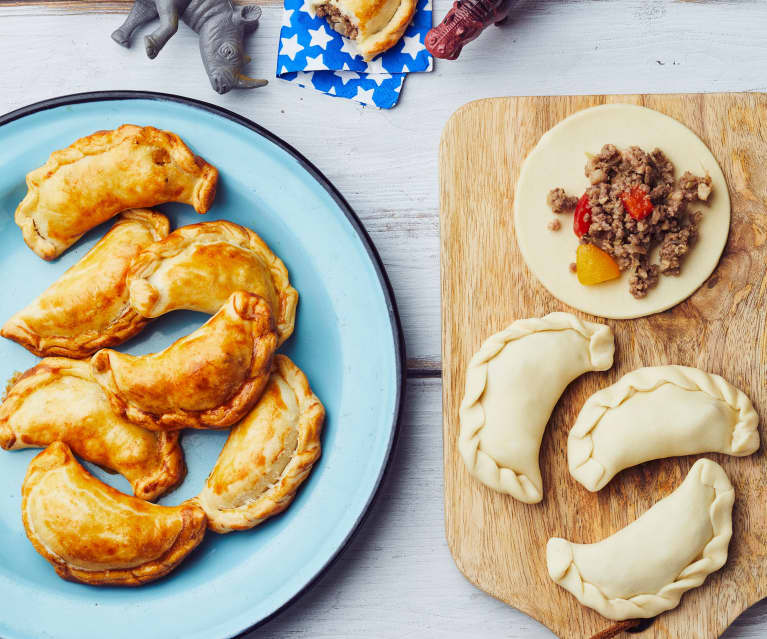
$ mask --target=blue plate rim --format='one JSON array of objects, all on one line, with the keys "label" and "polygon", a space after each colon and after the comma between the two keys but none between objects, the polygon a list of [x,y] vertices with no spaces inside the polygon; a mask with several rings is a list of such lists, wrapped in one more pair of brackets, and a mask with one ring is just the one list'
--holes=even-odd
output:
[{"label": "blue plate rim", "polygon": [[385,461],[380,470],[373,489],[361,513],[345,537],[325,563],[294,595],[272,612],[237,633],[232,639],[240,638],[271,620],[289,607],[299,599],[327,573],[340,557],[369,515],[390,470],[396,446],[400,435],[404,409],[404,399],[407,382],[406,349],[400,318],[393,289],[379,254],[357,214],[329,179],[309,160],[290,144],[257,123],[226,108],[204,101],[175,94],[150,91],[128,90],[103,90],[70,94],[46,99],[19,108],[0,116],[0,127],[16,120],[53,108],[91,102],[131,100],[145,100],[177,103],[222,117],[253,131],[293,157],[299,164],[330,196],[348,220],[366,251],[375,271],[385,298],[393,339],[395,343],[395,367],[396,377],[399,381],[396,388],[395,408]]}]

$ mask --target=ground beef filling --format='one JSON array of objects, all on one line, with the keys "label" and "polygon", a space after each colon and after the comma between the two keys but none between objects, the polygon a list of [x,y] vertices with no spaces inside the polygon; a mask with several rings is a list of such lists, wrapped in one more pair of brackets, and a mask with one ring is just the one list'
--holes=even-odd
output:
[{"label": "ground beef filling", "polygon": [[317,16],[326,18],[331,27],[342,35],[350,39],[356,39],[358,35],[358,29],[351,21],[348,16],[344,15],[339,8],[332,4],[326,3],[316,7],[315,12]]},{"label": "ground beef filling", "polygon": [[[631,273],[629,284],[631,295],[642,299],[657,283],[660,275],[679,275],[682,260],[694,244],[702,215],[701,211],[687,212],[689,202],[706,201],[711,193],[711,176],[701,177],[685,172],[675,185],[673,165],[661,150],[655,149],[649,154],[634,145],[622,151],[613,145],[607,143],[598,155],[591,157],[586,164],[585,173],[591,185],[586,191],[590,212],[588,231],[581,238],[581,243],[594,244],[612,256],[620,269]],[[633,190],[641,189],[652,204],[652,211],[642,219],[634,219],[625,208],[622,196]],[[547,202],[554,213],[571,212],[575,207],[579,198],[570,196],[560,187],[549,192]],[[650,253],[655,246],[659,247],[659,263],[650,264]]]}]

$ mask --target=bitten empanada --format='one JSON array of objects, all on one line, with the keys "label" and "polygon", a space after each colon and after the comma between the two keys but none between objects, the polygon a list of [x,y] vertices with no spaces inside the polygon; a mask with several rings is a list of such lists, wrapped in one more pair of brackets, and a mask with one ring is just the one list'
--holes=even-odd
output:
[{"label": "bitten empanada", "polygon": [[227,221],[219,220],[180,227],[164,239],[145,248],[134,260],[127,278],[132,306],[145,317],[153,318],[176,309],[186,309],[215,314],[233,292],[243,290],[260,295],[270,303],[281,344],[293,333],[298,292],[290,285],[288,272],[283,263],[269,248],[258,235],[249,229]]},{"label": "bitten empanada", "polygon": [[55,355],[77,358],[87,357],[98,349],[113,346],[125,341],[142,330],[148,320],[131,307],[126,279],[130,264],[143,248],[168,235],[170,223],[164,215],[145,209],[137,209],[123,212],[113,227],[88,253],[31,303],[8,320],[0,331],[1,335],[15,341],[40,357]]},{"label": "bitten empanada", "polygon": [[292,501],[298,488],[308,475],[321,453],[320,436],[325,414],[323,406],[312,391],[304,374],[289,358],[278,354],[275,358],[274,371],[263,394],[248,416],[233,428],[204,487],[197,500],[207,514],[210,528],[219,534],[252,528],[269,517],[285,510]]},{"label": "bitten empanada", "polygon": [[47,446],[56,441],[63,441],[78,455],[84,459],[121,474],[130,482],[137,497],[151,501],[177,486],[185,476],[186,469],[178,433],[154,433],[132,423],[115,414],[103,390],[92,378],[88,362],[63,358],[47,358],[22,375],[10,389],[0,408],[0,447],[10,450]]},{"label": "bitten empanada", "polygon": [[612,332],[609,326],[583,321],[568,313],[559,312],[536,318],[518,320],[502,331],[488,338],[470,361],[467,369],[465,392],[460,409],[460,432],[458,446],[469,473],[489,487],[526,503],[537,503],[543,499],[543,488],[539,460],[539,450],[545,428],[555,405],[569,383],[584,373],[609,369],[613,364],[614,344]]},{"label": "bitten empanada", "polygon": [[86,232],[122,211],[132,208],[150,207],[167,202],[178,202],[192,205],[199,214],[207,212],[215,196],[218,174],[215,168],[193,153],[176,134],[151,127],[142,127],[126,124],[114,130],[97,132],[76,141],[67,148],[53,152],[45,164],[27,175],[27,193],[15,212],[15,222],[22,230],[26,244],[43,259],[52,260],[74,243]]},{"label": "bitten empanada", "polygon": [[740,456],[750,455],[759,449],[758,416],[749,397],[720,377],[695,368],[680,366],[643,367],[627,374],[614,384],[592,395],[585,403],[568,437],[568,466],[573,477],[591,491],[600,490],[619,472],[634,465],[661,458],[711,452]]},{"label": "bitten empanada", "polygon": [[358,52],[367,61],[397,44],[404,34],[413,18],[417,7],[417,0],[310,0],[309,7],[315,15],[325,18],[333,29],[355,42]]},{"label": "bitten empanada", "polygon": [[205,512],[198,506],[188,502],[176,507],[159,506],[121,493],[90,475],[77,461],[68,446],[61,442],[55,442],[35,457],[30,464],[22,488],[22,517],[27,536],[37,551],[50,562],[59,576],[65,579],[95,585],[138,586],[164,576],[173,570],[203,539],[206,528]]},{"label": "bitten empanada", "polygon": [[692,467],[684,481],[673,493],[660,501],[631,524],[598,543],[590,544],[576,544],[561,538],[551,538],[547,545],[546,557],[549,575],[554,581],[574,595],[580,602],[612,620],[649,618],[676,607],[684,593],[701,585],[708,575],[720,569],[726,563],[732,530],[732,514],[735,492],[724,470],[712,460],[700,459]]},{"label": "bitten empanada", "polygon": [[271,372],[273,356],[278,340],[269,304],[260,296],[242,291],[231,295],[223,307],[200,328],[158,353],[141,356],[133,356],[106,349],[95,354],[91,360],[91,369],[94,377],[109,396],[113,409],[131,421],[152,430],[173,430],[183,428],[222,428],[236,423],[250,411],[265,387]]}]

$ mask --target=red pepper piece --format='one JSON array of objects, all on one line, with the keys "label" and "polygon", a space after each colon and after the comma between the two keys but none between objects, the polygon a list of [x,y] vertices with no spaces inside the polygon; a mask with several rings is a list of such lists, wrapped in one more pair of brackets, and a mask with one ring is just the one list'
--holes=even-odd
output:
[{"label": "red pepper piece", "polygon": [[625,209],[626,209],[631,217],[637,220],[641,220],[648,216],[653,210],[653,205],[651,201],[644,190],[637,186],[633,186],[629,191],[621,193],[620,197]]},{"label": "red pepper piece", "polygon": [[580,238],[588,232],[591,222],[591,209],[588,197],[586,193],[579,199],[574,212],[573,226],[575,234]]}]

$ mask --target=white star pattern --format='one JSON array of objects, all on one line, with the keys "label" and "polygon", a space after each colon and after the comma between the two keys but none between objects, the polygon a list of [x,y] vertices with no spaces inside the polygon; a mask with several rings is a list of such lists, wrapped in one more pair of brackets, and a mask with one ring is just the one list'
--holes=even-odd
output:
[{"label": "white star pattern", "polygon": [[314,74],[313,72],[298,71],[296,77],[294,81],[299,84],[303,86],[312,86],[312,82]]},{"label": "white star pattern", "polygon": [[303,0],[303,2],[299,10],[301,12],[307,13],[314,16],[314,12],[311,10],[310,5],[310,0]]},{"label": "white star pattern", "polygon": [[390,74],[367,74],[367,78],[374,82],[380,87],[382,83],[392,77]]},{"label": "white star pattern", "polygon": [[284,10],[283,15],[282,26],[287,27],[291,27],[291,18],[294,11],[293,9],[287,10],[288,9]]},{"label": "white star pattern", "polygon": [[408,64],[403,64],[402,69],[402,73],[409,73],[410,71],[410,70],[407,65]]},{"label": "white star pattern", "polygon": [[318,46],[323,49],[326,49],[327,43],[335,39],[328,32],[324,26],[317,29],[308,29],[311,39],[309,46]]},{"label": "white star pattern", "polygon": [[328,93],[332,95],[336,95],[336,91],[334,86],[332,86],[328,89]]},{"label": "white star pattern", "polygon": [[371,104],[373,101],[373,97],[374,89],[364,90],[360,87],[358,87],[357,92],[353,99],[364,104]]},{"label": "white star pattern", "polygon": [[375,74],[384,74],[388,72],[383,65],[383,60],[381,56],[379,56],[367,63],[366,73]]},{"label": "white star pattern", "polygon": [[345,85],[350,80],[354,80],[358,79],[362,77],[357,73],[353,71],[336,71],[335,75],[340,78],[343,85]]},{"label": "white star pattern", "polygon": [[359,56],[358,51],[354,42],[346,38],[342,38],[342,42],[341,53],[346,53],[353,57]]},{"label": "white star pattern", "polygon": [[292,60],[295,60],[296,54],[304,49],[303,45],[298,43],[298,34],[296,34],[290,38],[281,38],[281,43],[280,54],[288,57]]},{"label": "white star pattern", "polygon": [[324,64],[323,59],[323,54],[319,54],[318,56],[314,57],[306,56],[306,66],[305,68],[313,70],[328,70],[328,67]]},{"label": "white star pattern", "polygon": [[418,54],[425,49],[425,45],[421,42],[419,34],[411,37],[405,36],[403,38],[404,45],[401,53],[409,55],[415,60]]}]

